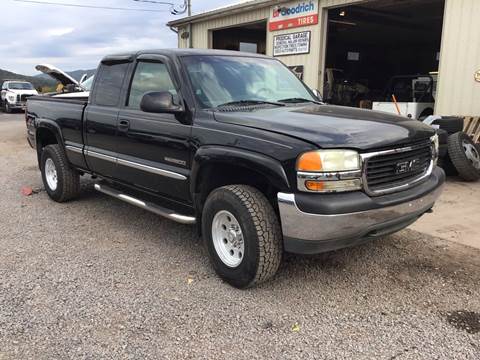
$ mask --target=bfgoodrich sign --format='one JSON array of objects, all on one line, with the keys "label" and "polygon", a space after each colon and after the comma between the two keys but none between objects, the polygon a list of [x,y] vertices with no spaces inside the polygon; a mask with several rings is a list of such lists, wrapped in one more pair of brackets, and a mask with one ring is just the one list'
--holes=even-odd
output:
[{"label": "bfgoodrich sign", "polygon": [[282,30],[287,29],[318,24],[318,0],[313,0],[311,1],[293,2],[281,5],[273,6],[270,11],[269,28],[270,31]]}]

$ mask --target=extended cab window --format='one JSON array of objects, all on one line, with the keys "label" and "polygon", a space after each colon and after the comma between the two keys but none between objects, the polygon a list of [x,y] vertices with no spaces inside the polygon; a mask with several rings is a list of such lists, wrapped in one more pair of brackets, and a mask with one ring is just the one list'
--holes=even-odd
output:
[{"label": "extended cab window", "polygon": [[154,91],[158,92],[163,91],[170,91],[175,98],[177,94],[175,87],[165,64],[156,62],[139,62],[136,69],[132,82],[127,107],[135,109],[139,109],[141,100],[144,94],[150,92]]},{"label": "extended cab window", "polygon": [[129,64],[127,63],[118,63],[120,64],[107,65],[103,65],[95,85],[95,97],[94,102],[96,105],[107,106],[114,106],[118,105],[122,87],[123,80],[127,71]]}]

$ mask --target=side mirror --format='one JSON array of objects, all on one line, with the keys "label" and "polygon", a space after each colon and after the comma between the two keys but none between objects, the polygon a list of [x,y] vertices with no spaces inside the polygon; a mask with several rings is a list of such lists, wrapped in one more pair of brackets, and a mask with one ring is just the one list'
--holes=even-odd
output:
[{"label": "side mirror", "polygon": [[140,109],[145,112],[152,113],[163,113],[178,114],[184,111],[182,107],[174,104],[173,95],[167,91],[162,92],[149,92],[143,95],[140,105]]}]

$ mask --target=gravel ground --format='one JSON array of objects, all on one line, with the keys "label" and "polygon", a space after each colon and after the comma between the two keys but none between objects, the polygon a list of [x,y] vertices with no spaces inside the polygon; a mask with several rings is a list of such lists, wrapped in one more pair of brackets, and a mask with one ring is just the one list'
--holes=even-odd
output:
[{"label": "gravel ground", "polygon": [[[86,180],[82,197],[73,203],[59,204],[49,201],[43,189],[34,151],[26,145],[23,115],[0,115],[0,186],[2,197],[0,210],[0,359],[129,358],[133,359],[162,358],[249,359],[253,358],[384,359],[480,359],[480,251],[410,230],[358,247],[312,257],[287,256],[275,280],[248,291],[235,290],[218,279],[209,264],[206,252],[193,228],[171,222],[95,192]],[[20,190],[26,184],[39,192],[29,197],[21,195]]]}]

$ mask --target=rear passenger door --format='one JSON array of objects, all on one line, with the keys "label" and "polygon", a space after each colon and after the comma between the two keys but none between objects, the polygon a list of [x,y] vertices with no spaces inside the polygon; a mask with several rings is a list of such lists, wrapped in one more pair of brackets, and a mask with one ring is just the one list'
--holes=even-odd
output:
[{"label": "rear passenger door", "polygon": [[116,167],[117,149],[116,139],[118,113],[127,72],[131,63],[127,61],[111,61],[100,65],[95,79],[94,90],[90,97],[90,102],[86,109],[84,116],[85,121],[84,125],[85,131],[85,151],[87,163],[90,169],[94,172],[103,176],[112,178]]},{"label": "rear passenger door", "polygon": [[157,114],[143,112],[140,108],[141,99],[145,93],[153,91],[167,91],[171,92],[176,103],[180,104],[182,101],[178,82],[167,58],[157,55],[148,56],[144,55],[137,60],[126,101],[119,114],[117,137],[118,137],[118,165],[115,177],[128,184],[154,192],[162,196],[182,201],[189,200],[190,147],[189,142],[191,126],[180,123],[174,114]]}]

